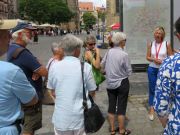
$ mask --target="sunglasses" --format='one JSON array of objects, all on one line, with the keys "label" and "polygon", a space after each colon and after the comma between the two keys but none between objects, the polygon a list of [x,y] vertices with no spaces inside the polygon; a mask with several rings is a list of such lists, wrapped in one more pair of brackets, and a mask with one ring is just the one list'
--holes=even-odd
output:
[{"label": "sunglasses", "polygon": [[87,45],[91,46],[95,46],[96,43],[90,43]]}]

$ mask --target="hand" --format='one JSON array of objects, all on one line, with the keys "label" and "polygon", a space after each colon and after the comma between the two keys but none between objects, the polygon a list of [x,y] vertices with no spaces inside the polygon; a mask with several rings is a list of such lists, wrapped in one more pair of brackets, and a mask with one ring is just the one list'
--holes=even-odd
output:
[{"label": "hand", "polygon": [[55,91],[53,90],[51,90],[51,95],[55,98],[56,98]]},{"label": "hand", "polygon": [[32,81],[33,80],[35,81],[39,79],[40,75],[36,73],[33,73],[32,77]]},{"label": "hand", "polygon": [[86,60],[91,60],[93,56],[92,57],[92,53],[89,49],[88,52],[87,50],[85,54]]},{"label": "hand", "polygon": [[162,60],[158,59],[154,59],[154,63],[158,65],[162,64]]},{"label": "hand", "polygon": [[96,55],[100,55],[100,53],[99,48],[95,48]]},{"label": "hand", "polygon": [[165,128],[168,120],[169,119],[165,116],[166,117],[159,117],[159,119],[161,123],[163,128]]}]

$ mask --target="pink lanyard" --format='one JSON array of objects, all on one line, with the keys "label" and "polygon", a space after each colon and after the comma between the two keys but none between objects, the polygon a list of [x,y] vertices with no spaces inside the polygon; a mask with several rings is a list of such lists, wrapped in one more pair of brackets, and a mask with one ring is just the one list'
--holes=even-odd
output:
[{"label": "pink lanyard", "polygon": [[162,44],[162,41],[157,51],[157,44],[155,43],[156,55],[156,59],[158,59],[159,52],[161,48]]}]

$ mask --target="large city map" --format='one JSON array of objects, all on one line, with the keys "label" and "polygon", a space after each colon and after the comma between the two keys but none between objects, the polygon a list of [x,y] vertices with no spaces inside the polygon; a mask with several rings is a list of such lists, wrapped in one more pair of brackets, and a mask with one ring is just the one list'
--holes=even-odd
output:
[{"label": "large city map", "polygon": [[146,59],[146,54],[147,42],[149,42],[153,41],[153,32],[154,28],[158,26],[162,26],[164,27],[166,32],[166,36],[165,40],[169,41],[170,39],[170,1],[168,0],[125,0],[124,3],[123,17],[124,21],[123,20],[124,26],[124,31],[127,35],[127,39],[126,50],[128,53],[131,59],[131,63],[134,64],[138,64],[149,63]]}]

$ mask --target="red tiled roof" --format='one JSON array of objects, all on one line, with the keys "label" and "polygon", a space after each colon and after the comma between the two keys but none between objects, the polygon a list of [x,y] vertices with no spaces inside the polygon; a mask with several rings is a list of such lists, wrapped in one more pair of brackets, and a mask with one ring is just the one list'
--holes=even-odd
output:
[{"label": "red tiled roof", "polygon": [[80,10],[93,11],[93,3],[91,2],[79,2],[79,8]]}]

